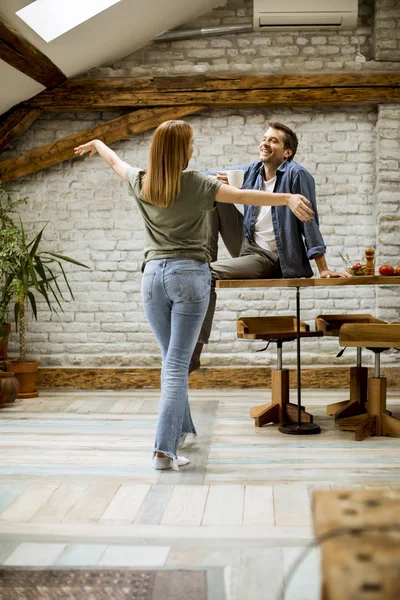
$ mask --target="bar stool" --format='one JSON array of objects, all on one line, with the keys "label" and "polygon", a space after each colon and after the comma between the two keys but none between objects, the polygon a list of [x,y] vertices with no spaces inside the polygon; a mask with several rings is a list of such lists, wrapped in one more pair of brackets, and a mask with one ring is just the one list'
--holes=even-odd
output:
[{"label": "bar stool", "polygon": [[367,437],[387,435],[400,436],[400,420],[392,416],[386,408],[386,391],[387,379],[380,376],[380,353],[391,348],[400,345],[400,324],[387,324],[373,323],[371,324],[344,324],[340,330],[339,342],[341,346],[364,347],[375,352],[375,360],[374,377],[368,378],[368,394],[367,413],[340,419],[338,423],[341,430],[354,430],[356,440],[361,441]]},{"label": "bar stool", "polygon": [[[357,361],[355,367],[350,367],[350,399],[331,404],[326,407],[327,415],[334,415],[336,421],[341,418],[365,413],[366,411],[368,370],[366,367],[362,367],[362,348],[357,346]],[[333,315],[329,314],[327,315],[319,315],[315,318],[316,330],[323,332],[324,336],[330,336],[339,337],[340,329],[342,325],[350,323],[383,323],[385,322],[375,318],[370,314],[355,314]]]},{"label": "bar stool", "polygon": [[[277,369],[271,369],[271,388],[272,402],[250,408],[250,416],[255,419],[255,427],[261,427],[269,422],[278,423],[297,422],[298,414],[298,409],[297,405],[289,402],[289,369],[283,369],[282,362],[282,347],[284,342],[296,340],[296,316],[272,316],[270,317],[241,317],[236,321],[237,337],[241,339],[252,340],[263,340],[269,343],[273,342],[277,344]],[[322,337],[323,332],[310,332],[307,324],[300,320],[300,337]],[[302,406],[302,422],[313,423],[313,416],[305,411]]]}]

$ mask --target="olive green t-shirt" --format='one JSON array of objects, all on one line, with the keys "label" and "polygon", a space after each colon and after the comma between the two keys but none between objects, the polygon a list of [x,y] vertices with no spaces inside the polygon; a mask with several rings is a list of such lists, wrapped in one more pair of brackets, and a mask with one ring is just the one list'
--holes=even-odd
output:
[{"label": "olive green t-shirt", "polygon": [[125,174],[129,194],[133,196],[137,203],[145,224],[145,246],[144,250],[146,262],[153,259],[172,258],[187,258],[209,263],[209,254],[206,248],[207,240],[207,226],[206,213],[214,208],[215,197],[221,183],[210,177],[196,171],[186,171],[181,174],[181,191],[170,207],[161,207],[148,203],[141,194],[141,178],[144,173],[141,169],[129,167]]}]

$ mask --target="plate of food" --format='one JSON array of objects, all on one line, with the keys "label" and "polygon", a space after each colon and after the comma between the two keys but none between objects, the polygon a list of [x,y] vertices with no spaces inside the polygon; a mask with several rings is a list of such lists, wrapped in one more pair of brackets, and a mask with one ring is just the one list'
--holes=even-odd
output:
[{"label": "plate of food", "polygon": [[364,276],[366,271],[366,263],[362,263],[357,261],[353,263],[347,253],[345,258],[340,252],[339,254],[340,258],[342,259],[345,265],[346,272],[353,276]]}]

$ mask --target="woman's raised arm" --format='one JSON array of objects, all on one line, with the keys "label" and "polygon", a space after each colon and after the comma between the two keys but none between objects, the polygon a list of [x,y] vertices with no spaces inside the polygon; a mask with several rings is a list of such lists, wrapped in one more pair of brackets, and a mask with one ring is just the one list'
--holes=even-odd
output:
[{"label": "woman's raised arm", "polygon": [[88,152],[90,158],[96,154],[96,151],[124,182],[126,170],[131,166],[129,164],[121,160],[116,153],[100,140],[95,139],[85,144],[79,146],[74,149],[75,155],[82,156]]},{"label": "woman's raised arm", "polygon": [[219,188],[216,194],[216,201],[224,203],[242,204],[260,206],[279,206],[286,205],[295,215],[300,221],[308,221],[312,220],[314,213],[309,200],[303,196],[299,194],[273,193],[256,190],[239,189],[229,185],[222,184]]}]

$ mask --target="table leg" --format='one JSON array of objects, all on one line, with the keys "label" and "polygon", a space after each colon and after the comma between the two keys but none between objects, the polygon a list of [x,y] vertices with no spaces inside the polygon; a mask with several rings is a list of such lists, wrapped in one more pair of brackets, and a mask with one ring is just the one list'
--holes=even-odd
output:
[{"label": "table leg", "polygon": [[303,435],[316,434],[321,432],[320,428],[318,425],[311,422],[302,422],[301,388],[301,355],[300,332],[300,288],[296,286],[296,334],[297,356],[297,422],[295,423],[284,424],[278,428],[281,433],[296,435]]}]

